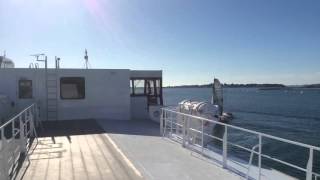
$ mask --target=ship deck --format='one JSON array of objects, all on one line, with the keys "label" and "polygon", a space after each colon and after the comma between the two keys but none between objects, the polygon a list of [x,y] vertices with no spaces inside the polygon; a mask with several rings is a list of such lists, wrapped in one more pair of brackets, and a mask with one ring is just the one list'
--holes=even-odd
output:
[{"label": "ship deck", "polygon": [[29,180],[33,179],[38,180],[42,179],[59,180],[63,179],[70,180],[75,179],[79,180],[92,179],[96,180],[103,179],[131,179],[133,180],[144,179],[133,171],[123,157],[117,151],[106,137],[103,129],[98,126],[93,120],[87,120],[85,121],[73,121],[56,123],[44,124],[44,131],[40,133],[39,141],[34,141],[31,149],[29,161],[26,159],[19,172],[18,179],[22,179]]},{"label": "ship deck", "polygon": [[64,179],[68,180],[75,179],[85,180],[88,179],[96,180],[103,179],[158,179],[204,179],[240,179],[241,177],[228,170],[224,169],[202,157],[184,148],[169,140],[159,136],[159,125],[155,123],[147,121],[134,121],[84,120],[68,121],[45,123],[44,128],[40,134],[39,141],[34,140],[30,152],[30,161],[25,160],[19,172],[17,179],[22,179],[26,180],[35,179],[55,179],[59,180]]}]

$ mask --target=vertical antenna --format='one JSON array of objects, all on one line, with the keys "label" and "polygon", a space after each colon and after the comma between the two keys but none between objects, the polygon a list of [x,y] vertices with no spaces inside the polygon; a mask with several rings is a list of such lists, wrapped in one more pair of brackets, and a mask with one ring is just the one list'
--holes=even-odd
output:
[{"label": "vertical antenna", "polygon": [[88,58],[87,49],[85,49],[85,57],[84,55],[85,63],[85,68],[88,69]]},{"label": "vertical antenna", "polygon": [[2,68],[2,62],[5,58],[5,50],[4,53],[3,57],[0,56],[0,68]]},{"label": "vertical antenna", "polygon": [[60,62],[61,58],[56,56],[55,57],[55,67],[56,69],[60,69]]}]

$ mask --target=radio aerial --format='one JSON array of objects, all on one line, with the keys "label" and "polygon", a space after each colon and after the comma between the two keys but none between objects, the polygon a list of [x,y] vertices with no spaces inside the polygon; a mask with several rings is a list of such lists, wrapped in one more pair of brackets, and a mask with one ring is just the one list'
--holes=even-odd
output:
[{"label": "radio aerial", "polygon": [[85,63],[85,68],[88,69],[89,69],[90,63],[89,65],[88,54],[87,49],[85,49],[85,57],[84,55]]}]

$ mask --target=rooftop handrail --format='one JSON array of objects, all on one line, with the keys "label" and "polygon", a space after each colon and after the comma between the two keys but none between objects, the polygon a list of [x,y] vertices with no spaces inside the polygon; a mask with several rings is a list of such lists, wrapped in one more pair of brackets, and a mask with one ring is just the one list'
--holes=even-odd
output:
[{"label": "rooftop handrail", "polygon": [[29,66],[29,68],[34,68],[34,64],[32,63],[30,63]]},{"label": "rooftop handrail", "polygon": [[[172,125],[175,125],[175,128],[179,127],[183,128],[182,132],[183,132],[182,143],[185,148],[185,142],[187,141],[184,139],[190,135],[186,135],[186,131],[201,133],[201,144],[194,144],[201,146],[202,150],[202,154],[204,148],[203,144],[203,140],[204,136],[219,140],[223,143],[222,152],[223,158],[223,167],[227,167],[227,146],[230,145],[238,147],[251,153],[250,158],[251,162],[252,157],[254,154],[258,155],[258,171],[259,169],[258,178],[259,180],[261,179],[262,171],[262,157],[269,159],[281,164],[297,169],[306,173],[306,179],[309,180],[316,179],[320,177],[318,173],[313,172],[313,167],[314,151],[320,151],[320,147],[318,147],[298,142],[286,139],[263,133],[239,127],[221,122],[216,121],[193,115],[180,112],[174,109],[170,109],[165,106],[162,110],[160,130],[162,135],[165,136],[167,127],[172,137],[172,135],[174,130]],[[262,138],[267,138],[290,144],[296,145],[302,147],[309,149],[309,156],[307,165],[306,169],[301,167],[270,156],[262,153],[262,149],[263,147],[262,142]],[[254,135],[258,136],[259,142],[254,148],[250,149],[234,143],[228,142],[227,133],[228,128],[236,129],[241,131],[250,133]],[[221,125],[224,127],[224,133],[222,138],[211,135],[204,132],[203,127],[204,122],[208,122]],[[201,130],[196,128],[188,127],[187,122],[194,120],[195,119],[201,120]],[[249,176],[251,163],[250,161],[248,164],[248,171],[246,176],[249,180]],[[174,122],[174,119],[178,120],[178,118],[182,118],[182,124]],[[171,114],[176,116],[170,117]],[[254,150],[258,148],[258,151]],[[175,130],[177,134],[177,130],[175,129]],[[181,115],[179,116],[175,115]]]}]

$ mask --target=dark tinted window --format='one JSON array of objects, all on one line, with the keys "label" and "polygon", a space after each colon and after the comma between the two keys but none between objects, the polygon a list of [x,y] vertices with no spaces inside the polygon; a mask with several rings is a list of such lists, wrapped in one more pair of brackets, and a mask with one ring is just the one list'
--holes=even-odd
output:
[{"label": "dark tinted window", "polygon": [[28,99],[32,98],[32,81],[30,80],[19,80],[19,98],[22,99]]},{"label": "dark tinted window", "polygon": [[82,77],[64,77],[60,79],[60,93],[61,99],[84,99],[85,97],[85,79]]}]

